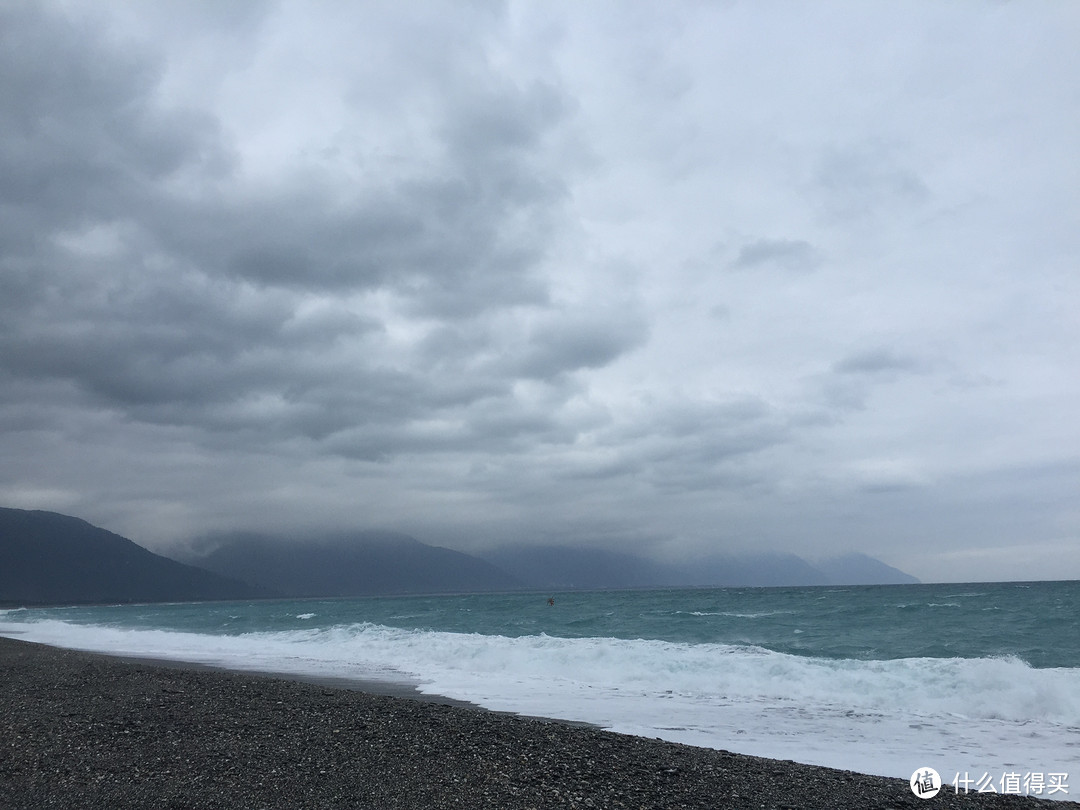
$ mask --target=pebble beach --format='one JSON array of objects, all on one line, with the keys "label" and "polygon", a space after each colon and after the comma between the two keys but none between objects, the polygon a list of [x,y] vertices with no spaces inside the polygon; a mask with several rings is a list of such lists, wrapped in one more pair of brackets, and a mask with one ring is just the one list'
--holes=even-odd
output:
[{"label": "pebble beach", "polygon": [[956,794],[948,784],[934,799],[915,798],[906,780],[873,776],[617,734],[587,726],[509,715],[415,697],[389,695],[275,677],[108,657],[0,638],[0,808],[51,808],[220,808],[224,810],[294,808],[500,808],[871,808],[1072,808],[1080,804],[1000,794]]}]

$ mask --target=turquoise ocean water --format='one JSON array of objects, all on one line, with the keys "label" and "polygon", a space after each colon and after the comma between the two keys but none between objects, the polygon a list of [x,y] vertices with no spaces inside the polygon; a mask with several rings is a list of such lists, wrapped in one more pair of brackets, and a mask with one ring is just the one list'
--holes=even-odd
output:
[{"label": "turquoise ocean water", "polygon": [[949,783],[954,774],[988,775],[997,782],[1008,773],[1071,773],[1078,785],[1051,798],[1075,798],[1080,789],[1080,582],[747,589],[695,589],[273,601],[0,610],[0,634],[72,648],[192,661],[233,668],[356,679],[393,680],[497,710],[591,722],[613,730],[741,752],[907,778],[918,767],[935,767]]}]

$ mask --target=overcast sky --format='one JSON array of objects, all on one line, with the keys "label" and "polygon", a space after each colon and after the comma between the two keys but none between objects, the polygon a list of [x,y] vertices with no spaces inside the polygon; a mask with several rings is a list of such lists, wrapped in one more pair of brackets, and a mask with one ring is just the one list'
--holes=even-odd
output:
[{"label": "overcast sky", "polygon": [[226,530],[391,528],[466,551],[502,543],[579,543],[671,557],[750,549],[794,552],[809,558],[857,549],[929,581],[1080,577],[1080,5],[1072,2],[604,3],[74,2],[0,1],[0,504],[72,513],[162,551],[184,538]]}]

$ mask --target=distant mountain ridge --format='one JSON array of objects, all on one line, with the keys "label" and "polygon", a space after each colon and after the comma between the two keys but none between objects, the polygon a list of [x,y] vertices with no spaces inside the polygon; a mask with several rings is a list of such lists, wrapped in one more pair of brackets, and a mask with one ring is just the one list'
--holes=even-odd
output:
[{"label": "distant mountain ridge", "polygon": [[824,584],[845,585],[908,584],[917,584],[921,581],[915,577],[865,554],[851,552],[816,562],[815,567],[822,571],[831,580]]},{"label": "distant mountain ridge", "polygon": [[77,518],[53,512],[0,508],[0,604],[66,604],[220,600],[272,596],[272,592],[202,570],[153,553],[127,539]]},{"label": "distant mountain ridge", "polygon": [[653,561],[631,553],[568,547],[526,546],[499,548],[486,553],[483,558],[540,587],[558,587],[590,589],[649,587],[775,587],[788,586],[910,584],[919,583],[918,579],[867,555],[851,553],[825,559],[813,564],[794,554],[715,555],[686,564],[667,564]]},{"label": "distant mountain ridge", "polygon": [[811,563],[793,554],[717,555],[685,564],[666,564],[625,552],[563,546],[519,546],[499,548],[478,556],[423,543],[409,536],[392,532],[358,531],[303,538],[244,533],[205,538],[188,547],[184,563],[151,552],[129,540],[74,517],[51,512],[0,508],[0,604],[59,604],[221,600],[278,597],[342,597],[374,595],[609,588],[795,586],[917,583],[915,578],[863,554],[850,554]]},{"label": "distant mountain ridge", "polygon": [[328,535],[307,540],[249,533],[227,535],[202,541],[211,548],[201,556],[192,556],[191,561],[213,572],[273,589],[287,596],[302,597],[324,596],[333,597],[419,593],[439,593],[514,590],[524,587],[521,581],[488,562],[458,551],[425,544],[407,535],[390,532],[361,531]]}]

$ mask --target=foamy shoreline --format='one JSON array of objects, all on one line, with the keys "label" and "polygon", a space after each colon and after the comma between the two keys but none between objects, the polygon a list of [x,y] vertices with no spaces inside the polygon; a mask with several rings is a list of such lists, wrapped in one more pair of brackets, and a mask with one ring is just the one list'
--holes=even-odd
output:
[{"label": "foamy shoreline", "polygon": [[534,718],[514,717],[458,705],[361,692],[329,685],[179,665],[107,657],[0,638],[0,806],[15,808],[79,807],[320,808],[409,808],[686,807],[690,808],[1063,807],[1080,805],[1003,795],[954,795],[949,787],[928,803],[914,797],[905,781],[668,743]]}]

